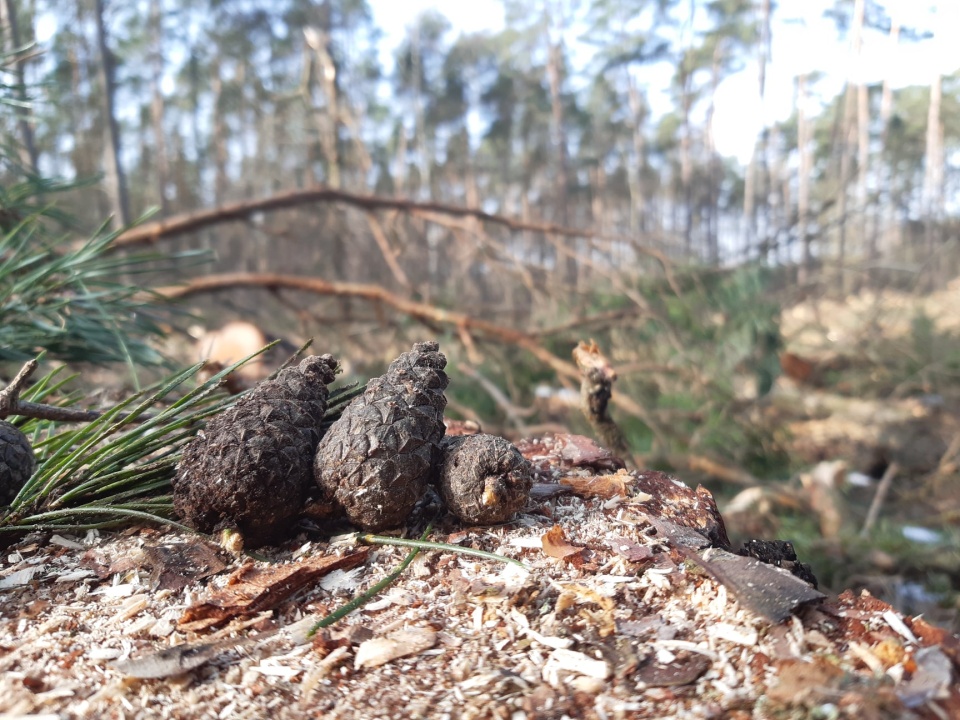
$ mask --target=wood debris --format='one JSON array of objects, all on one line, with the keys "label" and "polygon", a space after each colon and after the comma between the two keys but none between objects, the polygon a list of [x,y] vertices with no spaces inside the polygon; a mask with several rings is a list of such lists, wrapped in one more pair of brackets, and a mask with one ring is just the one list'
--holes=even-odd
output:
[{"label": "wood debris", "polygon": [[[510,525],[465,528],[450,518],[441,521],[432,538],[521,560],[530,571],[467,555],[426,551],[385,594],[310,639],[305,628],[394,571],[408,551],[401,547],[360,548],[318,535],[270,550],[269,562],[227,558],[225,571],[206,577],[184,575],[183,587],[160,587],[151,548],[189,548],[192,536],[146,529],[120,534],[62,535],[67,544],[27,538],[0,558],[0,714],[57,716],[68,720],[91,717],[239,717],[359,719],[405,716],[469,718],[813,717],[829,706],[832,718],[960,718],[960,639],[920,618],[905,617],[868,594],[824,598],[786,570],[726,552],[726,532],[709,494],[662,473],[633,472],[621,501],[569,493],[536,497]],[[587,478],[615,474],[618,469],[580,440],[554,436],[519,444],[545,485],[572,474]],[[786,585],[761,598],[783,597],[770,611],[737,586],[740,564],[761,567]],[[321,586],[320,579],[337,568],[351,570]]]}]

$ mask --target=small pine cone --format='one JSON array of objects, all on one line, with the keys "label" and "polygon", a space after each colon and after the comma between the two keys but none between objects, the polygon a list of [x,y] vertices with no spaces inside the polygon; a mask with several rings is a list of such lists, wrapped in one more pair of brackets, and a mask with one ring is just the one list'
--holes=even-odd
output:
[{"label": "small pine cone", "polygon": [[4,421],[0,421],[0,506],[9,505],[33,474],[35,467],[35,457],[28,438],[16,426]]},{"label": "small pine cone", "polygon": [[444,431],[443,414],[446,403],[443,393],[449,381],[443,369],[447,363],[436,342],[416,343],[410,352],[404,353],[389,366],[386,374],[369,382],[364,393],[345,408],[340,419],[331,426],[319,445],[314,464],[315,477],[322,491],[343,506],[350,520],[365,529],[375,531],[402,525],[425,490]]},{"label": "small pine cone", "polygon": [[439,489],[448,509],[463,521],[473,524],[488,525],[507,521],[527,503],[532,484],[533,472],[531,465],[511,443],[502,437],[486,434],[445,438],[441,446],[442,462],[439,477]]},{"label": "small pine cone", "polygon": [[262,382],[233,406],[211,419],[204,431],[185,446],[173,485],[175,510],[188,524],[204,533],[227,528],[240,530],[247,546],[254,547],[277,540],[290,530],[304,503],[311,485],[312,460],[320,435],[320,426],[327,406],[328,384],[334,380],[337,363],[331,355],[306,357],[296,368],[283,369],[275,379]]}]

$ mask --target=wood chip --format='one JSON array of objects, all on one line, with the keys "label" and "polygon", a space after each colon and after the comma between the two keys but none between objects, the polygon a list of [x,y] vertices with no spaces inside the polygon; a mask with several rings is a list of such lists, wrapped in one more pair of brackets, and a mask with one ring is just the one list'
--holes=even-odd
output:
[{"label": "wood chip", "polygon": [[354,665],[356,669],[376,667],[406,656],[417,654],[433,647],[437,642],[437,633],[433,630],[422,628],[409,628],[396,631],[385,637],[368,640],[360,644],[357,649]]}]

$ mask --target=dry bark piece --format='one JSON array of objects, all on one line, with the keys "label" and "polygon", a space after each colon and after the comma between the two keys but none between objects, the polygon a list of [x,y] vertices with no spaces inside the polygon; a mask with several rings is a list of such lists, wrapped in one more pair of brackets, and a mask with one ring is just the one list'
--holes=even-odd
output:
[{"label": "dry bark piece", "polygon": [[205,533],[221,529],[236,529],[242,534],[246,545],[253,547],[276,541],[288,533],[307,496],[310,485],[312,459],[320,437],[320,427],[327,406],[328,384],[334,380],[337,362],[331,355],[306,357],[297,367],[283,369],[275,379],[262,382],[233,406],[210,420],[206,428],[186,446],[173,484],[175,509],[188,524]]},{"label": "dry bark piece", "polygon": [[4,421],[0,421],[0,506],[9,505],[32,475],[35,468],[35,457],[28,438],[16,426]]},{"label": "dry bark piece", "polygon": [[533,478],[531,465],[507,439],[489,434],[478,434],[445,439],[441,446],[442,458],[439,481],[440,490],[447,507],[459,518],[465,522],[484,525],[505,522],[523,508],[529,498]]},{"label": "dry bark piece", "polygon": [[365,392],[345,408],[341,416],[329,429],[318,447],[314,463],[315,479],[323,492],[341,504],[352,522],[367,530],[376,531],[402,525],[426,489],[444,432],[443,412],[447,402],[443,393],[449,381],[443,369],[447,363],[436,342],[415,343],[411,351],[404,353],[391,364],[384,375],[368,382]]},{"label": "dry bark piece", "polygon": [[180,630],[196,632],[220,625],[238,616],[252,616],[264,611],[273,609],[293,595],[325,575],[339,569],[350,569],[366,561],[370,548],[363,547],[343,556],[329,555],[302,561],[295,564],[260,567],[249,564],[242,566],[229,577],[225,587],[212,593],[205,599],[187,608],[177,623]]}]

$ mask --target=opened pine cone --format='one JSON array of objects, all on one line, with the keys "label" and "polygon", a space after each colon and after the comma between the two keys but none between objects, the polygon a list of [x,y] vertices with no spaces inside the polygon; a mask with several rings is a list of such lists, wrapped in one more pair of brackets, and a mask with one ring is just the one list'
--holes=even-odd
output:
[{"label": "opened pine cone", "polygon": [[444,434],[443,414],[446,403],[444,392],[449,381],[444,371],[446,361],[436,342],[415,343],[411,351],[401,354],[389,367],[384,375],[369,382],[364,393],[348,405],[320,442],[314,462],[315,478],[323,493],[341,504],[352,523],[373,531],[401,526],[425,491],[438,456],[438,445]]},{"label": "opened pine cone", "polygon": [[328,384],[334,381],[337,362],[331,355],[306,357],[297,367],[283,369],[275,379],[264,381],[230,408],[211,419],[205,429],[185,447],[173,485],[174,506],[179,515],[191,526],[203,532],[225,529],[239,530],[247,546],[254,547],[282,539],[298,516],[312,485],[312,461],[320,436],[321,423],[327,408]]}]

